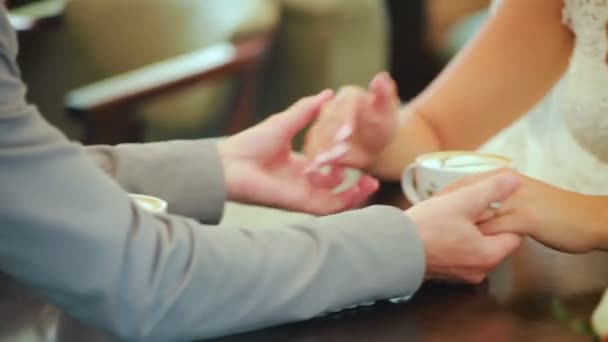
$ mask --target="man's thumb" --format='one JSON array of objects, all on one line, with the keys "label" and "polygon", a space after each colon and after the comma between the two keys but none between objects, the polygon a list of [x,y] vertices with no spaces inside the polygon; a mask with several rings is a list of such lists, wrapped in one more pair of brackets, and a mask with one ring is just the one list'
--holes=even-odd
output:
[{"label": "man's thumb", "polygon": [[504,172],[485,179],[469,186],[461,189],[451,194],[445,195],[455,198],[458,202],[458,206],[464,209],[467,214],[471,217],[476,217],[483,213],[491,204],[502,202],[511,196],[516,191],[522,181],[519,176],[513,172]]}]

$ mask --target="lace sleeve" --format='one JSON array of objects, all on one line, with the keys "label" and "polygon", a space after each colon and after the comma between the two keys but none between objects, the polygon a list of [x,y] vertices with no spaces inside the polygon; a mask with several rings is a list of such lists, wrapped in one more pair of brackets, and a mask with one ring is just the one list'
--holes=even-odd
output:
[{"label": "lace sleeve", "polygon": [[575,29],[573,28],[572,11],[572,5],[571,1],[567,1],[564,1],[564,6],[562,12],[562,23],[570,28],[571,29]]}]

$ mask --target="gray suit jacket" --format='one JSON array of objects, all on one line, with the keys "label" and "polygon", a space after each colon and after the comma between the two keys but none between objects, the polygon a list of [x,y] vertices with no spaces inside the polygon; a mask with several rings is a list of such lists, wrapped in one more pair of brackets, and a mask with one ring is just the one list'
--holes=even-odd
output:
[{"label": "gray suit jacket", "polygon": [[[1,14],[0,25],[0,269],[86,323],[107,331],[119,338],[130,340],[185,340],[210,337],[308,318],[330,311],[367,301],[409,295],[415,292],[423,279],[424,267],[423,247],[412,224],[401,211],[387,207],[374,207],[270,229],[216,226],[221,217],[225,198],[222,168],[214,145],[203,141],[181,141],[153,144],[85,148],[67,141],[63,135],[44,121],[35,107],[27,104],[15,59],[17,48],[14,34],[6,18],[6,13]],[[158,196],[168,200],[172,215],[151,215],[135,206],[126,195],[126,191]]]}]

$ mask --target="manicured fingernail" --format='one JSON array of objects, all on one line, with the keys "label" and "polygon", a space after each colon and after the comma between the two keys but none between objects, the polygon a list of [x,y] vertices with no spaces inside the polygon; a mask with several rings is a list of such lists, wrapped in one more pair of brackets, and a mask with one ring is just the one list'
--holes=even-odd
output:
[{"label": "manicured fingernail", "polygon": [[315,171],[319,168],[319,164],[315,162],[314,162],[309,165],[309,166],[304,169],[304,174],[307,175]]},{"label": "manicured fingernail", "polygon": [[323,164],[332,159],[332,155],[330,150],[329,152],[325,152],[318,155],[314,160],[314,164],[319,165]]},{"label": "manicured fingernail", "polygon": [[346,143],[340,143],[328,151],[318,154],[310,165],[306,169],[305,167],[304,173],[307,174],[318,169],[322,165],[332,160],[336,159],[340,157],[350,149],[350,146]]},{"label": "manicured fingernail", "polygon": [[335,142],[341,142],[348,139],[351,135],[352,135],[353,131],[352,125],[348,124],[344,124],[338,131],[335,136]]},{"label": "manicured fingernail", "polygon": [[333,147],[332,149],[326,152],[320,154],[316,159],[316,161],[319,160],[323,162],[325,162],[329,160],[335,159],[341,156],[347,152],[350,148],[350,145],[344,142],[342,142]]}]

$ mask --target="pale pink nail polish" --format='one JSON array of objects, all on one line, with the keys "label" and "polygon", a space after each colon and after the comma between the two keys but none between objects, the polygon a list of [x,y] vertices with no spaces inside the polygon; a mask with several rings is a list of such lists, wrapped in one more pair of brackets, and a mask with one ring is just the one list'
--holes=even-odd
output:
[{"label": "pale pink nail polish", "polygon": [[344,154],[350,149],[350,145],[346,143],[340,143],[328,151],[320,153],[316,156],[311,165],[310,165],[305,169],[304,173],[307,174],[317,169],[322,165],[332,160],[336,159],[340,157]]},{"label": "pale pink nail polish", "polygon": [[319,164],[316,160],[311,164],[307,166],[304,170],[304,174],[306,175],[311,173],[315,171],[319,168]]},{"label": "pale pink nail polish", "polygon": [[346,124],[341,127],[336,134],[334,140],[337,142],[341,142],[347,139],[352,135],[353,131],[352,126],[348,124]]},{"label": "pale pink nail polish", "polygon": [[329,151],[322,154],[324,158],[323,157],[324,161],[325,161],[338,158],[343,155],[350,149],[350,145],[346,143],[340,143],[334,147]]}]

